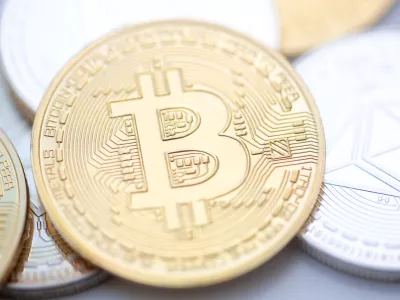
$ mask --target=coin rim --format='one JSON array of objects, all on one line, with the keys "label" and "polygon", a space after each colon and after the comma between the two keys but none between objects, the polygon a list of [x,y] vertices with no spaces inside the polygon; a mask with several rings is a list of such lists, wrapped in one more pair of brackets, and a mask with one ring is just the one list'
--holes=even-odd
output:
[{"label": "coin rim", "polygon": [[[32,282],[26,283],[24,279],[13,282],[10,282],[10,277],[18,266],[21,261],[21,254],[27,249],[25,246],[24,235],[26,231],[27,221],[25,224],[20,243],[22,244],[20,252],[16,251],[16,263],[5,280],[4,285],[0,290],[0,296],[13,297],[20,299],[46,299],[58,296],[65,296],[78,293],[78,292],[87,290],[105,281],[110,277],[107,272],[97,267],[80,278],[74,277],[71,281],[71,278],[57,281],[46,282],[38,280],[34,283]],[[0,89],[10,89],[3,98],[6,102],[8,100],[11,102],[16,101],[15,97],[12,93],[11,87],[7,85],[2,75],[1,68],[0,70]],[[29,188],[28,180],[25,180],[27,191],[28,207],[27,220],[30,213],[31,195]],[[26,170],[20,158],[20,152],[18,157],[19,157],[26,179]],[[3,134],[9,139],[10,145],[13,142],[7,137],[13,135],[7,135],[3,129]],[[17,102],[16,104],[16,108],[11,108],[11,111],[20,109]],[[23,118],[18,117],[17,121],[26,122]],[[32,125],[28,123],[29,131],[31,131]],[[6,109],[5,113],[10,111]],[[0,96],[0,104],[2,100]],[[17,154],[15,146],[14,149]],[[32,246],[28,248],[31,250]],[[0,8],[1,6],[1,0],[0,1]],[[24,271],[19,274],[25,273]]]},{"label": "coin rim", "polygon": [[0,140],[4,145],[10,157],[9,157],[14,167],[18,183],[19,209],[17,212],[17,218],[16,229],[13,233],[14,239],[12,239],[6,248],[13,249],[2,254],[1,265],[2,266],[6,265],[0,275],[0,282],[6,281],[16,265],[17,265],[23,246],[22,240],[28,213],[29,206],[28,205],[28,199],[29,193],[25,175],[22,163],[13,144],[4,131],[0,128]]},{"label": "coin rim", "polygon": [[[313,243],[306,236],[308,232],[308,224],[314,222],[312,219],[314,212],[310,216],[311,221],[307,223],[297,237],[299,243],[301,247],[305,252],[318,261],[334,269],[351,275],[369,279],[388,281],[400,280],[400,266],[396,267],[388,266],[371,265],[369,262],[362,265],[356,262],[352,261],[350,257],[341,255],[337,252],[327,251],[328,248],[326,243],[320,242],[319,239],[317,245]],[[379,32],[394,32],[395,34],[400,36],[400,25],[381,25],[371,29],[367,29],[359,32],[355,32],[349,35],[336,38],[305,53],[293,61],[293,66],[296,70],[297,66],[314,55],[314,54],[343,42],[345,43],[349,40],[359,37],[371,34],[379,34]]]},{"label": "coin rim", "polygon": [[[55,226],[66,241],[83,257],[104,269],[118,276],[141,283],[162,287],[186,288],[204,286],[222,282],[237,277],[258,267],[275,255],[294,238],[308,217],[313,208],[318,196],[319,189],[322,184],[325,166],[325,140],[322,122],[314,99],[299,76],[284,57],[276,51],[265,46],[251,37],[225,27],[212,23],[181,19],[143,23],[117,30],[92,43],[69,61],[52,81],[39,106],[33,127],[31,155],[33,164],[32,168],[38,193],[46,210],[52,219]],[[72,229],[65,225],[55,201],[51,201],[50,192],[46,189],[40,163],[40,142],[42,126],[49,103],[60,82],[69,74],[71,69],[89,53],[117,36],[150,28],[160,27],[164,24],[178,26],[204,26],[251,43],[269,55],[288,73],[303,95],[312,114],[318,131],[319,147],[319,161],[316,166],[315,179],[310,187],[310,198],[304,201],[304,208],[297,219],[288,223],[286,233],[274,244],[248,259],[245,263],[237,262],[232,266],[227,267],[207,276],[183,276],[171,278],[167,272],[163,275],[146,272],[133,268],[125,267],[121,261],[117,264],[110,260],[110,256],[88,244],[83,236],[74,234]]]}]

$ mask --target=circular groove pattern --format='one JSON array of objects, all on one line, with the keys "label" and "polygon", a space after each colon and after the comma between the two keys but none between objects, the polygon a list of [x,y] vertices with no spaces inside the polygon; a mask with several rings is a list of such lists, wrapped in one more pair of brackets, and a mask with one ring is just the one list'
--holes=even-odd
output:
[{"label": "circular groove pattern", "polygon": [[280,50],[286,55],[290,57],[295,57],[313,48],[321,45],[331,40],[362,29],[371,26],[380,20],[390,9],[397,2],[393,0],[300,0],[275,0],[281,26],[281,41]]},{"label": "circular groove pattern", "polygon": [[[243,36],[222,27],[197,22],[176,21],[151,23],[126,29],[109,36],[88,47],[69,63],[53,82],[45,96],[35,122],[32,154],[35,179],[42,200],[60,232],[82,255],[101,267],[124,278],[158,286],[183,287],[207,285],[227,280],[249,271],[269,259],[287,244],[304,222],[312,208],[322,180],[324,161],[324,143],[322,127],[313,100],[287,62],[278,54]],[[54,177],[47,174],[47,155],[55,161]]]},{"label": "circular groove pattern", "polygon": [[22,255],[15,258],[19,261],[11,274],[8,284],[1,291],[1,295],[16,297],[20,299],[47,299],[57,296],[63,296],[85,290],[104,281],[107,277],[106,273],[94,267],[77,256],[71,249],[60,237],[53,227],[39,200],[33,179],[30,157],[31,126],[22,118],[14,104],[2,78],[0,78],[0,126],[11,138],[21,158],[26,174],[29,189],[30,209],[28,215],[28,222],[25,228],[21,244],[22,248]]}]

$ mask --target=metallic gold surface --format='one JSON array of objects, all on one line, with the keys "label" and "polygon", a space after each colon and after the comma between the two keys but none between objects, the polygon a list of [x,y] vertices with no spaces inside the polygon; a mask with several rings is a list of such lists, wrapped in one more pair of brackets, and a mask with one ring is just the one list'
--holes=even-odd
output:
[{"label": "metallic gold surface", "polygon": [[400,87],[397,82],[400,75],[400,28],[392,27],[382,27],[339,40],[317,49],[294,62],[294,66],[310,88],[319,107],[326,131],[327,147],[327,161],[324,179],[324,186],[321,190],[317,208],[313,213],[309,223],[299,237],[305,250],[321,261],[335,268],[355,275],[382,280],[396,281],[400,280],[400,234],[400,145],[400,141],[394,133],[400,129]]},{"label": "metallic gold surface", "polygon": [[7,284],[0,290],[0,298],[4,296],[14,297],[18,299],[49,299],[56,296],[63,296],[87,289],[101,282],[107,277],[107,273],[86,262],[69,247],[55,230],[39,200],[33,178],[30,155],[31,127],[21,116],[18,105],[16,106],[3,79],[0,74],[0,126],[9,137],[21,159],[29,188],[29,194],[30,212],[23,239],[24,246],[17,265],[12,272]]},{"label": "metallic gold surface", "polygon": [[367,27],[372,25],[378,21],[392,6],[397,1],[393,0],[275,0],[281,25],[281,44],[280,49],[286,56],[295,57],[312,48],[322,44],[330,40]]},{"label": "metallic gold surface", "polygon": [[12,269],[16,265],[21,248],[21,239],[27,215],[27,209],[28,195],[25,176],[20,160],[13,146],[3,131],[0,130],[0,281],[4,283]]},{"label": "metallic gold surface", "polygon": [[12,272],[7,285],[1,290],[1,295],[10,296],[14,296],[20,299],[48,299],[55,296],[63,296],[76,293],[91,288],[108,278],[107,273],[97,268],[77,255],[60,236],[53,226],[42,206],[39,201],[31,174],[30,166],[24,166],[27,172],[28,182],[33,185],[30,189],[30,207],[27,225],[24,232],[23,241],[23,249],[17,265]]},{"label": "metallic gold surface", "polygon": [[185,287],[207,285],[227,280],[249,271],[272,257],[294,237],[312,210],[322,181],[325,153],[322,125],[313,99],[289,64],[277,53],[244,36],[219,26],[187,21],[173,21],[146,24],[117,32],[90,46],[71,61],[55,79],[44,97],[35,120],[32,151],[34,175],[40,197],[56,228],[79,253],[101,267],[124,278],[148,284],[169,287]]}]

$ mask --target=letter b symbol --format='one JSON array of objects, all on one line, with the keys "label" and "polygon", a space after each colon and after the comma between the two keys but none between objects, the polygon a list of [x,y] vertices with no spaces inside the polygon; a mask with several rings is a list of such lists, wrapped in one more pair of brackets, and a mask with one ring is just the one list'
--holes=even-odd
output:
[{"label": "letter b symbol", "polygon": [[133,115],[136,122],[138,146],[142,149],[137,152],[141,153],[147,189],[132,192],[130,208],[134,210],[142,210],[162,208],[168,229],[179,229],[181,225],[179,214],[179,205],[188,204],[192,206],[195,225],[200,226],[210,223],[211,218],[206,200],[217,198],[239,186],[244,178],[247,167],[247,158],[243,146],[234,137],[224,133],[230,123],[230,115],[228,106],[219,96],[205,88],[194,87],[186,90],[182,87],[182,79],[180,70],[171,70],[166,73],[170,92],[166,95],[156,96],[152,75],[148,74],[139,77],[139,84],[142,96],[138,98],[113,102],[109,104],[111,118],[129,115]]}]

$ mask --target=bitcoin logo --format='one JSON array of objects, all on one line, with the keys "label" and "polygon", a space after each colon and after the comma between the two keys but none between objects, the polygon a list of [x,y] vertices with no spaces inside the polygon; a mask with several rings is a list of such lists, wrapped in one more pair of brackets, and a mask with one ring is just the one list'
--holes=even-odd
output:
[{"label": "bitcoin logo", "polygon": [[[210,220],[207,201],[217,196],[235,188],[240,184],[244,174],[235,170],[235,161],[230,160],[230,155],[234,154],[239,158],[246,159],[244,150],[239,142],[219,132],[224,130],[229,120],[229,114],[222,99],[210,90],[191,90],[184,87],[182,74],[181,70],[168,70],[166,74],[169,93],[162,95],[155,95],[154,77],[150,74],[143,74],[138,77],[141,97],[133,99],[109,102],[109,109],[110,117],[122,117],[128,115],[133,115],[135,130],[137,134],[139,148],[137,153],[143,153],[142,158],[144,181],[143,188],[132,193],[130,206],[131,210],[163,209],[168,229],[180,229],[181,225],[179,213],[180,205],[190,204],[193,211],[194,225],[201,226],[208,224]],[[224,179],[235,173],[235,179],[228,183]],[[124,155],[136,155],[131,152]],[[229,149],[230,153],[226,153],[225,149]]]},{"label": "bitcoin logo", "polygon": [[270,258],[290,240],[305,222],[315,202],[323,176],[324,162],[324,141],[315,105],[291,69],[279,56],[243,37],[223,28],[200,23],[176,21],[150,24],[127,29],[101,41],[85,51],[63,71],[63,77],[55,80],[38,113],[33,142],[35,176],[39,177],[37,186],[47,212],[66,241],[76,246],[79,253],[104,269],[128,279],[164,287],[201,286],[223,281],[244,273]]}]

